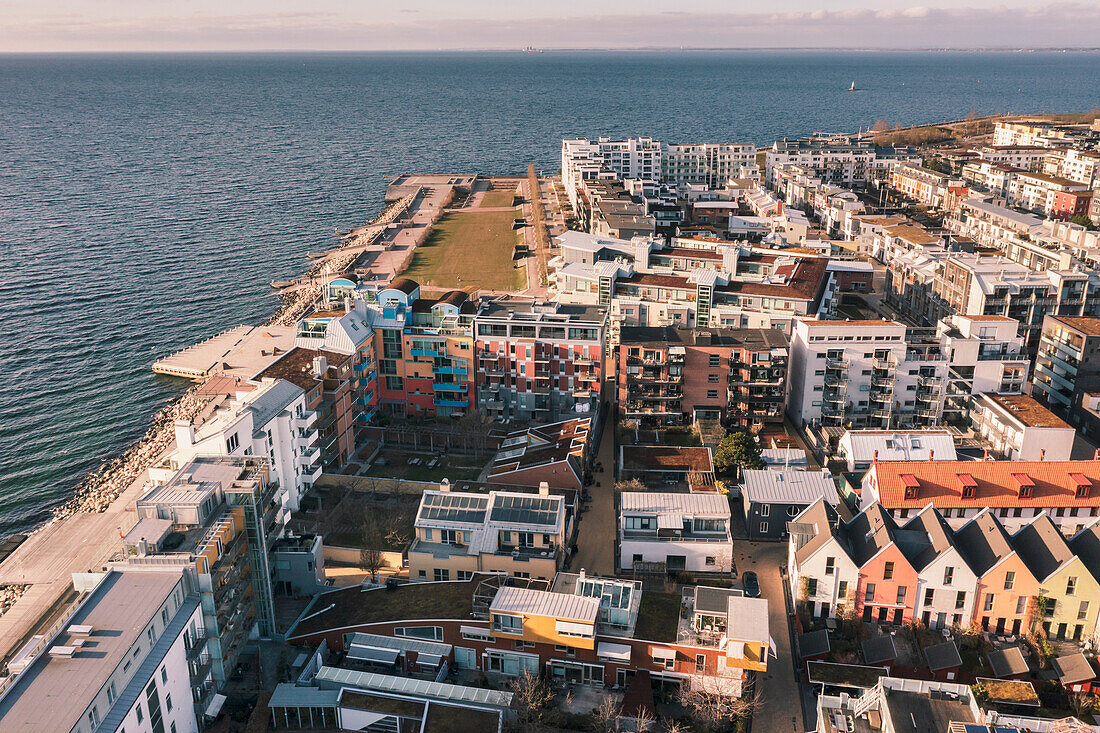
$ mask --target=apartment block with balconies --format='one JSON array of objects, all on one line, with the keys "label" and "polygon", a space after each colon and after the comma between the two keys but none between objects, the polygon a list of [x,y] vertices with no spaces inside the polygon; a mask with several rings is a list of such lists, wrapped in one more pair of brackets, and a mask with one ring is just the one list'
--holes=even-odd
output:
[{"label": "apartment block with balconies", "polygon": [[1100,421],[1089,407],[1089,395],[1100,390],[1100,355],[1096,354],[1100,346],[1100,318],[1060,316],[1049,315],[1044,320],[1032,383],[1032,396],[1041,401],[1056,414],[1080,429],[1087,435],[1100,435]]}]

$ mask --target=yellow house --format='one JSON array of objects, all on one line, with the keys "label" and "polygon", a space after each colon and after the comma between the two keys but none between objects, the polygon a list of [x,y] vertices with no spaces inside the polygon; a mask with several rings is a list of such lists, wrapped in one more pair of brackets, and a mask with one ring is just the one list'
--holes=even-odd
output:
[{"label": "yellow house", "polygon": [[1085,563],[1074,552],[1047,514],[1043,513],[1019,530],[1011,539],[1012,545],[1039,582],[1041,599],[1037,604],[1036,619],[1051,638],[1081,640],[1091,637],[1095,629],[1100,605],[1100,585],[1089,571]]},{"label": "yellow house", "polygon": [[504,586],[499,590],[490,606],[491,633],[494,638],[521,640],[525,642],[548,644],[591,650],[595,648],[596,625],[599,617],[599,599],[570,594]]}]

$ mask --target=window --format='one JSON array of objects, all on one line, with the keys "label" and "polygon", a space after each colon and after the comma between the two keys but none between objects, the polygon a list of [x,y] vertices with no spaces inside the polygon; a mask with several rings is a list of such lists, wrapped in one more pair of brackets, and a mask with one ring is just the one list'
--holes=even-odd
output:
[{"label": "window", "polygon": [[1078,578],[1074,576],[1067,577],[1066,595],[1070,596],[1075,595],[1076,587]]},{"label": "window", "polygon": [[991,593],[987,593],[985,597],[984,605],[983,610],[989,612],[993,610],[994,599],[994,595]]},{"label": "window", "polygon": [[113,704],[116,696],[116,691],[115,682],[111,681],[107,688],[107,699],[108,705]]},{"label": "window", "polygon": [[807,592],[809,596],[816,596],[817,592],[817,587],[818,583],[817,579],[813,578],[807,578]]},{"label": "window", "polygon": [[760,508],[760,513],[759,511],[761,517],[768,517],[770,514],[770,504],[762,504]]},{"label": "window", "polygon": [[904,605],[906,601],[905,596],[906,598],[907,586],[899,586],[897,589],[897,596],[896,605]]},{"label": "window", "polygon": [[825,575],[830,576],[834,574],[835,568],[835,557],[826,557]]},{"label": "window", "polygon": [[143,722],[144,716],[143,709],[139,701],[138,705],[136,707],[136,719],[139,724]]},{"label": "window", "polygon": [[449,581],[449,569],[443,568],[434,568],[433,571],[433,578],[435,582],[445,581]]},{"label": "window", "polygon": [[719,367],[721,364],[721,359],[720,355],[716,354],[708,354],[708,367]]},{"label": "window", "polygon": [[97,706],[93,705],[91,709],[88,713],[88,720],[93,730],[99,725],[99,715]]},{"label": "window", "polygon": [[894,566],[894,562],[885,562],[884,567],[883,576],[884,580],[890,580],[893,576]]},{"label": "window", "polygon": [[394,635],[410,638],[426,639],[436,641],[442,641],[443,637],[443,632],[442,627],[434,626],[426,626],[422,627],[399,627],[394,629]]},{"label": "window", "polygon": [[705,556],[705,566],[714,566],[717,559],[713,556]]},{"label": "window", "polygon": [[228,453],[234,452],[239,446],[239,438],[237,434],[233,434],[227,438],[226,443]]},{"label": "window", "polygon": [[1083,620],[1087,618],[1089,606],[1089,601],[1081,601],[1077,618],[1079,620]]},{"label": "window", "polygon": [[946,567],[945,570],[943,584],[948,586],[952,584],[953,579],[953,575],[954,567]]},{"label": "window", "polygon": [[707,399],[718,399],[718,390],[707,390]]},{"label": "window", "polygon": [[624,529],[631,530],[651,530],[655,529],[655,519],[652,517],[646,517],[628,516],[623,518]]},{"label": "window", "polygon": [[1026,610],[1027,598],[1026,596],[1021,596],[1017,598],[1016,610],[1016,614],[1020,615],[1024,614]]},{"label": "window", "polygon": [[956,609],[963,609],[965,605],[966,595],[965,591],[958,591],[955,606]]},{"label": "window", "polygon": [[838,587],[838,599],[844,599],[847,595],[847,588],[848,584],[847,581],[840,581]]},{"label": "window", "polygon": [[171,712],[173,710],[173,706],[172,699],[170,693],[166,693],[165,698],[165,704],[167,712]]},{"label": "window", "polygon": [[932,605],[934,596],[934,588],[927,588],[925,593],[924,604],[927,605]]},{"label": "window", "polygon": [[715,373],[708,374],[707,383],[719,383],[719,375]]},{"label": "window", "polygon": [[457,573],[457,579],[460,581],[466,581],[471,580],[473,576],[473,571],[459,570]]},{"label": "window", "polygon": [[695,658],[695,669],[697,674],[701,674],[705,672],[706,668],[706,654],[697,654]]},{"label": "window", "polygon": [[761,522],[759,526],[759,533],[764,534],[768,533],[768,522]]},{"label": "window", "polygon": [[870,603],[874,601],[875,591],[875,584],[869,582],[865,589],[865,602]]},{"label": "window", "polygon": [[1004,590],[1014,590],[1014,582],[1015,574],[1012,570],[1006,573],[1005,578]]},{"label": "window", "polygon": [[513,634],[522,634],[523,630],[523,621],[522,617],[503,614],[492,614],[492,625],[493,631],[500,633]]}]

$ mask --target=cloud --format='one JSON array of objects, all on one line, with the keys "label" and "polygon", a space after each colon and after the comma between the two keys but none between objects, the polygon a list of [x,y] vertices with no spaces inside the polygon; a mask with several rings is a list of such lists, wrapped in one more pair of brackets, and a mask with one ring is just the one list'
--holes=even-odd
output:
[{"label": "cloud", "polygon": [[737,48],[782,47],[968,48],[979,47],[1092,47],[1100,44],[1095,32],[1100,25],[1100,4],[1077,2],[1057,2],[1025,8],[940,8],[917,5],[906,8],[874,11],[865,8],[767,13],[695,13],[682,11],[511,19],[489,18],[445,19],[423,15],[378,22],[368,13],[294,12],[216,15],[169,14],[137,16],[95,17],[73,14],[23,18],[0,25],[0,49],[9,51],[182,50],[295,50],[512,49],[528,45],[555,48],[626,48],[659,47]]}]

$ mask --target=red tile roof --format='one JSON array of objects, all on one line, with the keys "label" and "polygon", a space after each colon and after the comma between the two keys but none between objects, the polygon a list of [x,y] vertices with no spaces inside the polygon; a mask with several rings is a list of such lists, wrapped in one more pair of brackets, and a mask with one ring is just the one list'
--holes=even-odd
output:
[{"label": "red tile roof", "polygon": [[[920,509],[930,503],[939,508],[1021,507],[1048,508],[1083,506],[1089,507],[1100,506],[1100,461],[998,461],[876,462],[869,471],[867,481],[875,480],[880,502],[889,509],[904,508]],[[919,486],[915,498],[906,499],[905,488],[915,480]],[[1080,481],[1092,485],[1086,496],[1078,497],[1077,492]],[[1030,486],[1030,497],[1020,497],[1020,485]],[[973,497],[963,497],[963,486],[973,486]]]}]

